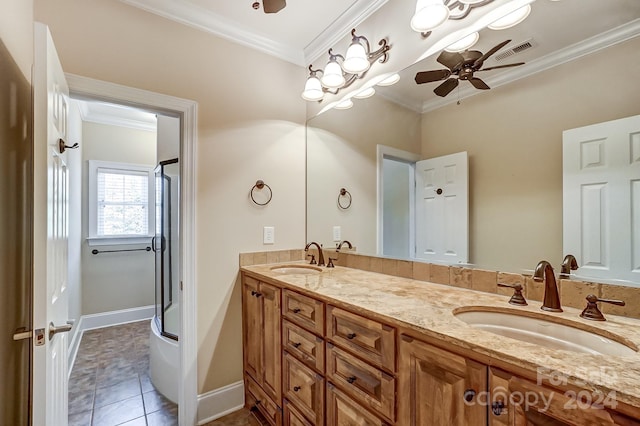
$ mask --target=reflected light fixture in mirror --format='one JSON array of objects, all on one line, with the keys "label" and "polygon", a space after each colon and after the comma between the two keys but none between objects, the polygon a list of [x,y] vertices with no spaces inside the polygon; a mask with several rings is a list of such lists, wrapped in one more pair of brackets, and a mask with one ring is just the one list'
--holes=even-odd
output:
[{"label": "reflected light fixture in mirror", "polygon": [[400,80],[400,76],[399,73],[394,73],[377,83],[377,85],[382,86],[390,86],[396,83]]},{"label": "reflected light fixture in mirror", "polygon": [[479,32],[474,32],[447,46],[444,50],[448,52],[461,52],[470,48],[476,44],[479,39]]},{"label": "reflected light fixture in mirror", "polygon": [[344,100],[335,105],[335,109],[343,110],[350,109],[353,105],[353,103],[351,99],[347,99],[345,100]]},{"label": "reflected light fixture in mirror", "polygon": [[359,92],[353,96],[354,98],[361,99],[365,99],[370,97],[374,95],[375,94],[375,90],[373,87],[369,87]]},{"label": "reflected light fixture in mirror", "polygon": [[450,12],[448,7],[444,5],[443,0],[418,0],[416,4],[416,9],[411,21],[411,27],[414,31],[421,32],[426,32],[434,29],[446,21],[449,17]]},{"label": "reflected light fixture in mirror", "polygon": [[528,4],[498,19],[489,25],[488,24],[488,28],[494,30],[501,30],[509,28],[514,26],[520,23],[529,16],[532,7]]}]

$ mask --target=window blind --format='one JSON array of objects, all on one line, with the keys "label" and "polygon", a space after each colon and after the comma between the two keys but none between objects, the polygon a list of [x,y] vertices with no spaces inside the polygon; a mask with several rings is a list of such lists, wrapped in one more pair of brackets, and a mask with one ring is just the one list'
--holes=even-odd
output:
[{"label": "window blind", "polygon": [[147,235],[149,231],[148,214],[148,193],[149,177],[148,173],[129,170],[122,170],[102,168],[98,168],[96,176],[97,180],[97,235],[104,236]]}]

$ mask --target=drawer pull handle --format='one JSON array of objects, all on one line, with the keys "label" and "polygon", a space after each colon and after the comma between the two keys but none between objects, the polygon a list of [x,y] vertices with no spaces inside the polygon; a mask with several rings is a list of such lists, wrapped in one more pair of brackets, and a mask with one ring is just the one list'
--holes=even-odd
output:
[{"label": "drawer pull handle", "polygon": [[356,337],[356,333],[349,333],[347,336],[347,338],[351,340],[355,338]]},{"label": "drawer pull handle", "polygon": [[297,342],[292,344],[295,348],[299,348],[301,345],[301,343]]},{"label": "drawer pull handle", "polygon": [[300,312],[301,310],[300,308],[296,308],[292,310],[294,314],[295,313],[296,314]]},{"label": "drawer pull handle", "polygon": [[294,392],[298,392],[301,388],[300,386],[296,386],[293,388]]},{"label": "drawer pull handle", "polygon": [[464,391],[463,397],[466,402],[471,402],[474,398],[476,395],[476,391],[472,389],[468,389]]},{"label": "drawer pull handle", "polygon": [[357,379],[355,376],[351,376],[346,379],[349,384],[353,384]]},{"label": "drawer pull handle", "polygon": [[501,401],[496,401],[492,403],[492,411],[495,416],[500,416],[503,412],[504,407],[504,403]]}]

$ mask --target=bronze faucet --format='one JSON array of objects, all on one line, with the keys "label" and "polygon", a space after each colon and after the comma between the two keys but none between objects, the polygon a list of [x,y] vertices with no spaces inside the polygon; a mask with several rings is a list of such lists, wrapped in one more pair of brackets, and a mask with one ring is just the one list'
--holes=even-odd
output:
[{"label": "bronze faucet", "polygon": [[348,248],[351,249],[353,248],[352,244],[347,240],[342,240],[336,247],[336,251],[339,251],[342,247],[343,245],[347,244]]},{"label": "bronze faucet", "polygon": [[323,253],[322,246],[316,242],[309,242],[305,247],[305,252],[309,250],[310,246],[314,245],[317,247],[318,251],[318,266],[323,266],[325,265]]},{"label": "bronze faucet", "polygon": [[544,281],[545,285],[545,289],[542,307],[540,309],[553,312],[562,312],[558,289],[553,268],[549,262],[544,260],[539,262],[535,269],[533,277],[534,280],[540,282]]},{"label": "bronze faucet", "polygon": [[570,274],[571,274],[571,270],[577,270],[579,266],[575,257],[571,254],[567,254],[564,258],[561,266],[561,270],[560,277],[569,278]]}]

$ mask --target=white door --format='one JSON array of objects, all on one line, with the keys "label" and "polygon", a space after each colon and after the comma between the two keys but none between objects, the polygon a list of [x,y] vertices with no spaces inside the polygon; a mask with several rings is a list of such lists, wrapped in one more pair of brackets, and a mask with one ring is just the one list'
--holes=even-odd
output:
[{"label": "white door", "polygon": [[68,334],[61,331],[68,331],[67,256],[68,226],[68,174],[64,154],[60,153],[58,142],[61,138],[66,142],[68,102],[68,87],[48,28],[40,23],[35,25],[35,49],[33,82],[34,90],[34,238],[33,315],[34,332],[33,369],[33,403],[32,410],[33,426],[45,425],[58,426],[67,424],[68,403],[67,398],[67,362]]},{"label": "white door", "polygon": [[578,261],[580,275],[591,277],[624,279],[636,282],[640,281],[640,116],[626,118],[570,130],[563,132],[563,254],[573,254]]},{"label": "white door", "polygon": [[468,157],[467,152],[453,154],[417,162],[415,171],[416,179],[416,258],[439,262],[452,263],[468,263]]}]

